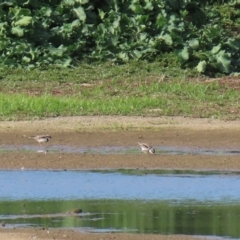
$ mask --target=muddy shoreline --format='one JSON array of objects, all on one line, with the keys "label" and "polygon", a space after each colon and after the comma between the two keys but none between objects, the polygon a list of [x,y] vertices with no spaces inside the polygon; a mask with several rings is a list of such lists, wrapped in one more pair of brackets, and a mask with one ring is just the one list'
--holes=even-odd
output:
[{"label": "muddy shoreline", "polygon": [[[0,147],[12,146],[19,149],[19,151],[0,151],[0,169],[81,169],[138,168],[161,169],[186,169],[209,170],[225,170],[236,171],[240,170],[239,152],[240,150],[240,122],[227,122],[216,120],[178,118],[174,120],[172,119],[161,119],[136,117],[134,122],[134,117],[120,117],[120,119],[113,117],[111,122],[111,117],[92,117],[90,122],[89,117],[73,117],[75,118],[49,119],[40,121],[8,122],[0,122],[1,130],[1,138]],[[157,153],[155,156],[142,154],[140,148],[138,153],[134,154],[116,154],[109,152],[108,154],[84,153],[83,154],[62,152],[45,154],[32,151],[20,151],[24,146],[28,146],[41,151],[56,146],[68,146],[74,148],[78,148],[124,147],[133,147],[138,148],[137,142],[146,142],[156,147],[174,147],[180,149],[187,148],[200,149],[204,149],[216,151],[226,150],[236,152],[236,154],[229,155],[193,154],[177,155],[173,154]],[[49,134],[53,137],[49,142],[41,146],[33,139],[28,137],[33,135],[45,133]],[[120,128],[116,127],[117,121],[122,122],[122,125],[131,124],[131,127],[125,128]],[[156,121],[161,122],[161,126],[151,124]],[[84,125],[88,122],[88,128]]]},{"label": "muddy shoreline", "polygon": [[[38,146],[38,143],[28,137],[33,135],[46,133],[52,136],[51,141],[45,144],[44,147],[65,145],[75,147],[128,146],[137,146],[137,142],[146,142],[156,146],[174,146],[180,148],[185,147],[215,149],[226,149],[234,151],[240,151],[240,121],[228,122],[211,119],[167,118],[117,117],[75,117],[71,118],[61,118],[31,121],[11,122],[0,122],[1,134],[0,147],[13,146],[21,149],[21,146]],[[147,155],[141,154],[140,149],[138,154],[95,154],[89,153],[85,154],[73,153],[43,153],[19,151],[0,151],[0,169],[78,169],[82,170],[87,169],[118,169],[122,168],[141,169],[178,169],[201,170],[240,171],[240,155],[177,155],[165,154]],[[142,239],[144,240],[157,239],[163,240],[168,239],[176,240],[183,239],[196,239],[196,236],[178,236],[119,234],[95,234],[81,233],[73,230],[55,229],[48,230],[35,228],[27,229],[11,229],[0,227],[0,239],[12,239],[21,240],[35,237],[38,239],[68,239],[72,240],[79,239],[125,239],[129,240]]]},{"label": "muddy shoreline", "polygon": [[[86,233],[80,232],[76,230],[52,229],[39,228],[31,229],[6,229],[0,228],[0,239],[13,240],[39,239],[44,240],[53,240],[51,239],[60,240],[80,240],[78,239],[85,240],[142,240],[188,240],[207,239],[197,236],[175,235],[165,235],[143,234],[138,234],[116,233]],[[209,236],[208,240],[212,240]],[[215,239],[217,238],[212,238]]]}]

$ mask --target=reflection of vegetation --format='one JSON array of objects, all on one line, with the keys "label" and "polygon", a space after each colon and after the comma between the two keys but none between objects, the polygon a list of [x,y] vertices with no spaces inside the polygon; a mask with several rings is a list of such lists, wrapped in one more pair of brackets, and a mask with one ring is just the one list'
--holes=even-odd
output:
[{"label": "reflection of vegetation", "polygon": [[[228,205],[214,202],[206,204],[200,202],[171,204],[165,201],[160,202],[156,201],[134,201],[112,200],[78,200],[73,201],[24,201],[0,202],[0,219],[9,215],[38,214],[44,214],[41,218],[33,216],[33,218],[28,218],[5,219],[6,224],[30,224],[53,227],[89,227],[97,229],[128,231],[135,231],[141,233],[181,234],[196,235],[212,235],[223,236],[240,237],[240,230],[238,226],[240,218],[240,204],[230,204]],[[83,209],[83,213],[91,213],[82,217],[72,216],[59,216],[52,219],[45,214],[64,213],[68,211],[80,207]]]},{"label": "reflection of vegetation", "polygon": [[[222,171],[208,170],[210,171],[186,170],[173,170],[155,169],[151,170],[147,169],[119,169],[115,171],[111,170],[92,170],[91,172],[109,173],[113,173],[114,172],[132,176],[133,175],[138,176],[151,174],[179,174],[196,174],[205,176],[210,175],[232,175],[233,173],[234,172],[225,171],[227,172]],[[240,172],[234,171],[235,176],[240,174]]]}]

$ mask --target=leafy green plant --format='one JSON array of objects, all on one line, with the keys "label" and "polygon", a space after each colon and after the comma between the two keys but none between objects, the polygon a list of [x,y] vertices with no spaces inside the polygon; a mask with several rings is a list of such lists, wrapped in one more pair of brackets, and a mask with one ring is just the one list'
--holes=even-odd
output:
[{"label": "leafy green plant", "polygon": [[[162,57],[174,55],[183,68],[194,68],[201,73],[214,74],[218,72],[228,74],[240,71],[240,57],[238,53],[240,44],[238,32],[240,21],[240,12],[237,1],[211,1],[177,0],[173,1],[167,0],[130,0],[122,1],[112,0],[108,1],[68,0],[45,1],[39,0],[24,1],[19,0],[13,0],[9,2],[3,1],[0,5],[0,58],[1,66],[20,67],[24,66],[30,68],[41,66],[47,66],[51,64],[64,67],[73,66],[84,59],[90,61],[100,61],[127,62],[133,60],[157,60]],[[167,64],[172,64],[169,60]]]}]

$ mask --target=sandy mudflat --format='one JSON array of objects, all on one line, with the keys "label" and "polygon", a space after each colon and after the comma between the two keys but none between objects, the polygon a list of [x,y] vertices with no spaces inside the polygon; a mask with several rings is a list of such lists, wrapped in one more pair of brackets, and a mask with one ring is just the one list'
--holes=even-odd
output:
[{"label": "sandy mudflat", "polygon": [[[102,233],[101,234],[93,233],[81,233],[77,231],[72,230],[54,229],[0,229],[0,239],[5,240],[25,240],[29,239],[33,240],[37,239],[46,240],[81,240],[121,240],[180,240],[203,239],[205,238],[187,236],[183,235],[165,235],[167,236],[162,235],[142,234],[130,234],[110,233],[106,234]],[[208,240],[211,238],[206,238]]]},{"label": "sandy mudflat", "polygon": [[[0,146],[8,146],[10,145],[20,147],[23,145],[37,146],[37,142],[29,138],[29,136],[46,133],[52,136],[51,141],[45,144],[45,147],[57,145],[65,145],[74,147],[83,146],[87,147],[114,146],[136,146],[138,142],[146,142],[156,146],[172,146],[180,148],[189,147],[187,148],[227,149],[233,151],[240,151],[240,121],[223,121],[211,119],[194,119],[178,117],[173,118],[169,117],[156,118],[132,117],[120,117],[116,116],[110,117],[99,117],[71,117],[29,121],[13,122],[0,122],[1,134]],[[2,151],[0,154],[0,169],[19,169],[23,167],[26,169],[89,169],[122,168],[177,169],[210,170],[229,170],[240,171],[240,155],[180,155],[158,154],[154,155],[134,154],[88,154],[66,153],[55,153],[47,154],[31,152],[15,151]],[[0,230],[0,239],[18,240],[29,239],[68,239],[72,240],[77,239],[111,239],[142,240],[159,239],[165,240],[196,239],[196,237],[188,236],[178,236],[123,234],[110,233],[108,234],[81,233],[77,231],[60,229],[9,229],[3,226]]]}]

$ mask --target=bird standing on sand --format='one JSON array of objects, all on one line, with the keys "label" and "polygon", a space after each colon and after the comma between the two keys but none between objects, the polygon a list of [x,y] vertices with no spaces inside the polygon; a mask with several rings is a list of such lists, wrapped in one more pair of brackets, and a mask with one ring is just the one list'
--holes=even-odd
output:
[{"label": "bird standing on sand", "polygon": [[41,142],[42,143],[48,142],[51,138],[51,136],[49,135],[37,135],[35,136],[31,136],[31,138],[35,139],[41,146]]},{"label": "bird standing on sand", "polygon": [[138,143],[140,146],[143,153],[146,153],[155,154],[155,149],[151,146],[145,143],[139,143],[138,141]]}]

